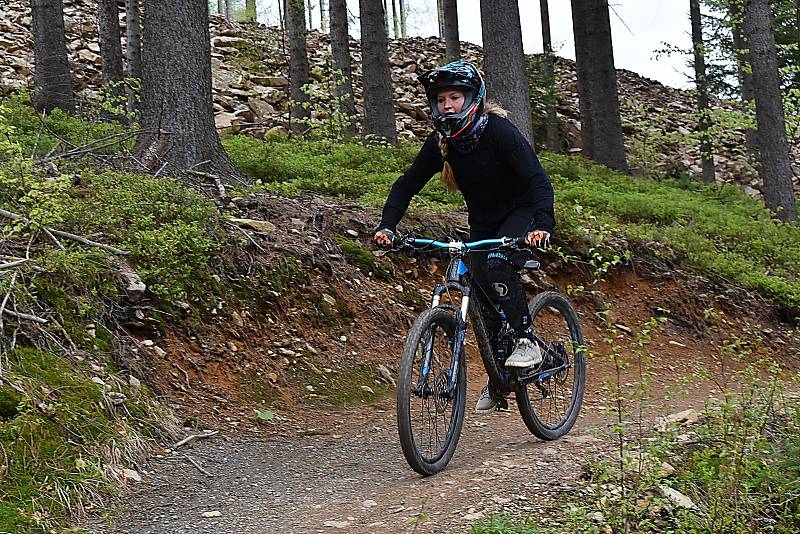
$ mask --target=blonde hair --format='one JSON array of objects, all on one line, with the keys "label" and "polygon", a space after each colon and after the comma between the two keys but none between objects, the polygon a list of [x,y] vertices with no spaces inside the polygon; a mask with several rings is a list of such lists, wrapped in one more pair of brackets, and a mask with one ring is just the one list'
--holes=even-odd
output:
[{"label": "blonde hair", "polygon": [[[441,173],[441,179],[448,191],[453,192],[458,190],[454,175],[454,172],[448,160],[449,146],[447,140],[444,136],[439,135],[439,146],[443,163],[443,169]],[[508,112],[500,106],[488,101],[484,105],[484,112],[504,118],[507,118]]]}]

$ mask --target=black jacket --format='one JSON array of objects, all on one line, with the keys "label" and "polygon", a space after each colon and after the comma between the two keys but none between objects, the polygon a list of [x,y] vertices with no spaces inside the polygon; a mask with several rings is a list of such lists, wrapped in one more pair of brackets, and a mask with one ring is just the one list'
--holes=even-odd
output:
[{"label": "black jacket", "polygon": [[[486,127],[473,151],[465,154],[450,146],[448,153],[448,159],[453,169],[456,182],[465,199],[468,211],[468,220],[473,233],[491,233],[498,229],[509,214],[522,212],[531,222],[530,229],[539,229],[551,232],[555,226],[553,189],[550,180],[530,144],[509,120],[491,114]],[[426,140],[410,169],[395,182],[384,206],[380,227],[395,230],[397,224],[405,213],[413,196],[419,193],[433,175],[441,171],[443,167],[437,134],[433,133]]]}]

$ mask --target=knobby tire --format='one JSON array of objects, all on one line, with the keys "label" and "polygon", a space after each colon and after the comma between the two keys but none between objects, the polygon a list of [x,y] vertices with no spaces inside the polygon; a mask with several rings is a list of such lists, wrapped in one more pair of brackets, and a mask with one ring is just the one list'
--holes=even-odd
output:
[{"label": "knobby tire", "polygon": [[[456,335],[457,323],[452,311],[441,307],[436,307],[425,311],[417,317],[409,332],[401,358],[397,386],[397,417],[399,438],[405,459],[413,470],[424,476],[432,475],[444,469],[452,458],[459,440],[463,424],[466,396],[466,370],[463,350],[457,356],[452,353],[453,341]],[[438,363],[433,366],[426,382],[432,387],[434,394],[425,399],[411,391],[419,387],[422,350],[429,336],[433,336],[434,344],[441,349],[437,352]],[[459,358],[459,369],[453,398],[440,410],[441,405],[445,403],[445,398],[436,396],[436,380],[441,371],[450,369],[451,358]],[[425,428],[419,429],[419,420],[430,414],[432,407],[435,418],[441,413],[444,424],[442,442],[434,445],[432,450],[426,450],[426,441],[430,449],[431,439],[423,431],[430,425],[435,426],[440,423],[426,420],[423,424]],[[435,344],[444,341],[441,335],[445,335],[447,343],[443,345]],[[415,408],[420,408],[420,414],[415,413]]]}]

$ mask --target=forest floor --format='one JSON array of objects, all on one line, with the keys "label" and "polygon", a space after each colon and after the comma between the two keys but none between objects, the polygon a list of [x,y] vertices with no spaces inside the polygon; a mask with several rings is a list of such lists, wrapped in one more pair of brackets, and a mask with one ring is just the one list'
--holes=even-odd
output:
[{"label": "forest floor", "polygon": [[[573,294],[589,352],[587,391],[579,421],[568,436],[553,442],[539,441],[526,430],[512,399],[509,411],[480,416],[471,411],[485,377],[473,340],[468,340],[468,407],[459,448],[446,471],[423,479],[407,466],[398,443],[393,388],[379,379],[378,364],[395,374],[408,322],[430,294],[425,290],[442,269],[422,258],[399,260],[400,273],[385,281],[369,275],[339,255],[314,255],[332,233],[365,243],[370,229],[362,214],[308,198],[292,203],[261,204],[246,216],[272,220],[277,227],[268,239],[276,250],[293,251],[307,267],[308,275],[287,285],[273,303],[225,309],[224,316],[203,326],[202,336],[195,325],[173,324],[155,344],[161,347],[144,361],[150,386],[185,419],[187,435],[205,428],[219,433],[177,448],[169,444],[138,470],[144,480],[134,485],[109,515],[89,517],[82,526],[92,531],[113,533],[248,532],[459,532],[495,513],[511,512],[539,516],[543,525],[558,525],[560,510],[586,487],[586,460],[614,456],[614,439],[610,437],[612,392],[617,383],[628,392],[639,382],[636,364],[617,374],[608,337],[630,363],[644,361],[654,377],[640,417],[648,428],[657,417],[692,408],[702,410],[708,398],[733,385],[734,372],[759,356],[772,355],[790,369],[797,369],[795,342],[770,306],[737,290],[687,273],[638,267],[615,271],[591,290]],[[532,291],[587,283],[586,274],[552,260],[545,263],[545,275],[530,282]],[[722,358],[722,345],[747,338],[754,350],[747,360]],[[655,315],[666,318],[645,344],[637,334]],[[326,300],[346,311],[347,321],[332,321],[322,305]],[[610,309],[607,323],[596,312]]]}]

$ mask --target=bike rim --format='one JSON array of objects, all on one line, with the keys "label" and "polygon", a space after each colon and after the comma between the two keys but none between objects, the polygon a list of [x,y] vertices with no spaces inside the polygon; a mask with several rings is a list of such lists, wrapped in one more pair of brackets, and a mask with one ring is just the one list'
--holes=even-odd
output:
[{"label": "bike rim", "polygon": [[578,334],[571,329],[566,317],[557,308],[546,306],[539,311],[534,319],[534,328],[543,343],[540,347],[544,356],[543,369],[558,367],[566,364],[566,368],[552,376],[526,385],[529,402],[540,423],[548,429],[557,429],[567,421],[571,414],[579,385],[578,369],[576,365],[576,357],[581,358],[583,349]]},{"label": "bike rim", "polygon": [[[458,407],[457,397],[460,393],[457,385],[449,398],[447,394],[447,379],[451,358],[451,339],[440,325],[434,324],[428,330],[417,345],[411,372],[409,403],[410,428],[417,452],[426,463],[435,463],[445,454],[454,434]],[[431,350],[430,367],[423,378],[423,359],[425,352],[425,346],[429,341]]]}]

